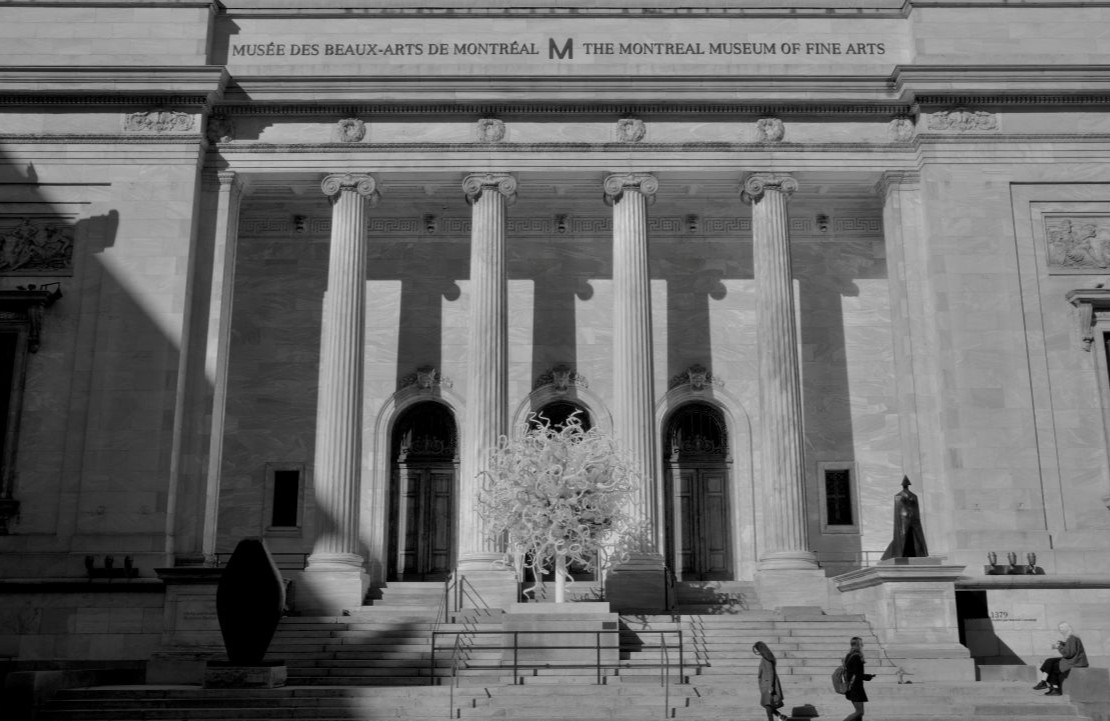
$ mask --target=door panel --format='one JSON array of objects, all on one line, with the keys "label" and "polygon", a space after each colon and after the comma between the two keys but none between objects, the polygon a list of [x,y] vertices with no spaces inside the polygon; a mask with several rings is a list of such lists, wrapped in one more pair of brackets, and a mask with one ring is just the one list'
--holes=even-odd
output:
[{"label": "door panel", "polygon": [[455,470],[450,464],[427,464],[415,466],[403,465],[396,469],[396,486],[399,504],[397,536],[402,542],[398,544],[397,568],[401,580],[443,580],[449,575],[453,562],[453,490],[455,483]]},{"label": "door panel", "polygon": [[668,468],[670,487],[674,489],[668,539],[673,545],[670,555],[681,580],[731,580],[731,551],[729,543],[728,523],[729,511],[727,487],[728,481],[727,469],[710,465],[694,466],[684,464]]}]

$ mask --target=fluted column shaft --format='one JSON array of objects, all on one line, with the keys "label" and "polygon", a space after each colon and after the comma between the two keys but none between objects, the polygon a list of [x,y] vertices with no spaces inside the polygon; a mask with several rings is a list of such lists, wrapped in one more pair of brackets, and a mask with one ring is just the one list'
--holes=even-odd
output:
[{"label": "fluted column shaft", "polygon": [[763,489],[763,550],[760,556],[760,570],[816,568],[816,557],[809,548],[805,496],[805,476],[800,376],[786,201],[797,188],[797,183],[791,176],[758,174],[745,181],[743,199],[753,205],[753,259],[757,298],[757,330],[761,412],[761,450]]},{"label": "fluted column shaft", "polygon": [[637,509],[646,526],[641,551],[651,553],[659,551],[654,476],[656,457],[656,436],[654,426],[653,352],[650,283],[648,260],[647,205],[653,201],[659,184],[653,176],[644,174],[610,175],[604,182],[605,200],[613,207],[614,379],[614,427],[616,439],[643,473],[644,483],[636,499]]},{"label": "fluted column shaft", "polygon": [[317,418],[314,477],[317,517],[315,544],[309,562],[309,569],[362,567],[363,563],[358,530],[361,456],[365,304],[366,244],[365,234],[367,205],[377,200],[376,182],[370,175],[330,175],[322,182],[322,191],[333,200],[327,288],[324,298]]},{"label": "fluted column shaft", "polygon": [[489,570],[491,562],[500,558],[502,549],[489,537],[477,513],[476,503],[481,483],[479,476],[488,466],[489,454],[508,430],[508,334],[506,244],[506,208],[515,199],[516,181],[512,176],[503,174],[482,174],[465,177],[462,187],[472,208],[469,323],[468,330],[467,400],[462,433],[465,437],[461,450],[457,533],[459,570]]}]

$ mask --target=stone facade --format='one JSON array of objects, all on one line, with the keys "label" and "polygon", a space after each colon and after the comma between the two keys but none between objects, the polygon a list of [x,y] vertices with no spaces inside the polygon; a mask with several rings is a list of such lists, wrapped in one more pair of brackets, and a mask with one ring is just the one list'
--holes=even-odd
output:
[{"label": "stone facade", "polygon": [[[286,569],[318,571],[323,597],[361,592],[403,575],[405,544],[455,559],[458,533],[475,534],[469,478],[483,451],[472,438],[510,431],[547,403],[569,401],[651,461],[642,498],[655,532],[637,567],[684,572],[682,525],[708,520],[678,511],[676,420],[690,407],[722,420],[721,453],[689,456],[724,474],[724,509],[697,574],[782,587],[770,571],[836,577],[874,566],[890,539],[892,498],[904,473],[921,499],[929,550],[951,570],[936,623],[951,631],[951,608],[974,658],[1036,662],[1058,621],[1071,621],[1096,659],[1110,660],[1110,622],[1093,612],[1110,592],[1110,303],[1101,292],[1110,270],[1110,91],[1104,80],[1106,7],[1048,0],[1033,8],[991,1],[962,6],[841,0],[816,8],[789,2],[750,18],[740,3],[710,3],[699,17],[658,6],[571,2],[560,16],[513,6],[492,26],[489,2],[431,11],[417,3],[308,3],[121,0],[117,3],[0,5],[0,333],[7,344],[8,408],[0,481],[0,605],[0,653],[18,659],[146,657],[175,632],[143,588],[141,617],[115,609],[129,579],[92,578],[119,591],[75,594],[72,583],[109,557],[131,563],[145,585],[164,567],[213,565],[244,536],[262,536]],[[438,551],[428,530],[409,538],[412,454],[451,477],[441,503],[411,501],[452,530]],[[439,457],[418,436],[402,437],[407,419],[434,407],[447,411]],[[356,212],[320,181],[348,175],[372,180]],[[1036,554],[1033,573],[987,573],[989,554]],[[30,583],[79,621],[27,615]],[[85,617],[125,625],[142,643],[106,642]],[[782,209],[769,213],[752,178],[780,178]],[[836,583],[816,583],[814,604],[845,607]],[[883,594],[866,585],[846,605],[859,611]],[[320,340],[341,315],[348,328],[327,351]],[[494,270],[473,249],[491,245],[503,256]],[[466,536],[467,563],[490,550]],[[467,177],[506,179],[475,192]],[[793,283],[764,285],[771,266]],[[89,643],[55,642],[61,627]]]}]

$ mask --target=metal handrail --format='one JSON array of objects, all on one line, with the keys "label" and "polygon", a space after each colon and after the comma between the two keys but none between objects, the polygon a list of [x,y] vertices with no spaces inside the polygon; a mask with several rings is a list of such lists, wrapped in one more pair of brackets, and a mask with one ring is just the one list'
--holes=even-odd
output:
[{"label": "metal handrail", "polygon": [[[669,650],[663,638],[663,632],[660,632],[661,664],[661,685],[663,685],[665,690],[664,699],[663,718],[667,719],[669,707],[670,681],[670,665]],[[681,629],[679,632],[681,640]]]},{"label": "metal handrail", "polygon": [[[548,644],[520,645],[520,634],[537,634],[535,630],[523,631],[469,629],[465,630],[432,630],[429,678],[429,685],[436,684],[436,638],[455,635],[454,649],[460,649],[462,635],[470,637],[483,635],[504,637],[512,635],[511,643],[507,640],[498,646],[488,646],[483,648],[512,651],[513,685],[521,683],[521,665],[519,657],[522,650],[589,650],[590,646],[576,645],[556,645]],[[600,630],[560,630],[555,633],[562,635],[594,635],[595,664],[569,663],[528,664],[523,667],[536,669],[545,668],[595,668],[597,683],[602,684],[602,669],[629,667],[621,664],[619,659],[613,664],[602,663],[601,653],[602,649],[601,638],[602,634],[620,634],[618,629]],[[677,638],[679,684],[684,683],[685,678],[684,663],[684,637],[681,629],[650,632],[659,634],[663,658],[659,664],[667,676],[667,688],[669,694],[669,678],[672,667],[666,636],[670,635]],[[468,668],[497,669],[506,668],[502,662],[496,665],[468,665]],[[458,677],[458,657],[452,661],[452,677]],[[605,646],[619,651],[619,644],[615,647]]]}]

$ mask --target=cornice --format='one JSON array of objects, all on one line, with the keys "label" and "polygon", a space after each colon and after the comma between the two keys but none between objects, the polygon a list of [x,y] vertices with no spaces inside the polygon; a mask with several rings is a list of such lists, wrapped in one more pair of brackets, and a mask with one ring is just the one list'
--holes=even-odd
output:
[{"label": "cornice", "polygon": [[71,134],[47,135],[34,135],[0,134],[0,144],[43,144],[47,145],[70,144],[150,145],[178,144],[183,145],[197,145],[204,139],[198,134],[178,134],[160,133],[147,135]]},{"label": "cornice", "polygon": [[775,142],[736,143],[713,141],[658,143],[637,143],[633,145],[619,142],[584,143],[580,142],[512,143],[499,143],[495,145],[472,143],[308,143],[299,144],[243,143],[234,142],[217,144],[222,155],[288,153],[321,153],[354,154],[391,153],[399,151],[418,151],[430,153],[482,152],[488,154],[499,152],[515,154],[533,152],[620,152],[626,154],[712,152],[727,153],[731,152],[772,149],[777,153],[822,151],[851,151],[855,153],[888,153],[894,150],[912,149],[912,143],[816,143],[810,144]]},{"label": "cornice", "polygon": [[175,105],[208,105],[221,98],[231,77],[224,66],[174,67],[124,67],[120,66],[78,67],[0,67],[0,105],[37,105],[44,104],[105,105],[171,103]]}]

